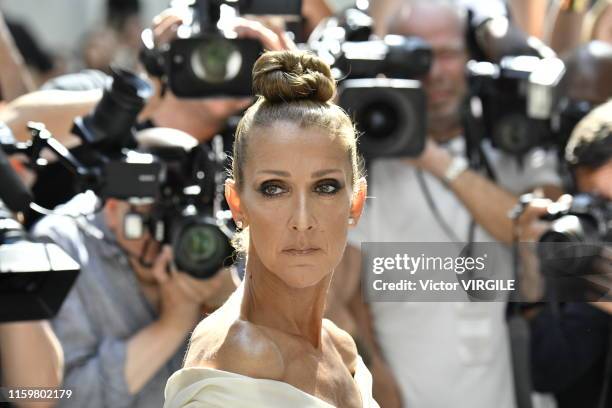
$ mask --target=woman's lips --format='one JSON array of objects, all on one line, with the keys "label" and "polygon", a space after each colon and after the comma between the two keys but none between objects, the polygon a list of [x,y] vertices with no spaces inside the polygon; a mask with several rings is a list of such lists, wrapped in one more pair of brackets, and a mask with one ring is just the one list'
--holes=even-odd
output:
[{"label": "woman's lips", "polygon": [[318,248],[307,248],[309,249],[304,249],[300,250],[296,249],[291,249],[283,250],[283,252],[289,255],[296,256],[301,256],[312,255],[316,253],[321,250]]}]

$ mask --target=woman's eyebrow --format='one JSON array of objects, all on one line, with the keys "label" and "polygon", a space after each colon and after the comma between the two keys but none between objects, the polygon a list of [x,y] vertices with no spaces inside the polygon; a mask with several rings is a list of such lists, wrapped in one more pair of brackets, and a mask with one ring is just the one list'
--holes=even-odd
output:
[{"label": "woman's eyebrow", "polygon": [[340,169],[323,169],[325,170],[320,170],[312,173],[312,178],[315,178],[322,177],[329,174],[334,173],[342,173],[342,170]]},{"label": "woman's eyebrow", "polygon": [[261,171],[257,171],[257,173],[270,174],[275,175],[281,177],[290,177],[290,173],[285,171],[275,170],[259,170]]},{"label": "woman's eyebrow", "polygon": [[[266,169],[268,170],[262,170],[255,172],[258,174],[268,174],[275,175],[281,177],[290,177],[292,173],[288,172],[279,170]],[[311,176],[313,178],[323,177],[323,176],[334,173],[342,173],[342,169],[323,169],[312,173]]]}]

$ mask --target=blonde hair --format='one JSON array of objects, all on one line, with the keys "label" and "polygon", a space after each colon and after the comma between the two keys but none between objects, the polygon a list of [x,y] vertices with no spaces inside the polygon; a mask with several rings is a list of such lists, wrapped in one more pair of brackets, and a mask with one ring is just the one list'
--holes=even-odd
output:
[{"label": "blonde hair", "polygon": [[[243,188],[248,146],[253,129],[268,127],[279,121],[286,121],[296,124],[301,128],[319,127],[329,133],[332,138],[338,138],[346,149],[352,172],[352,186],[356,187],[357,182],[363,175],[362,160],[357,151],[357,135],[354,125],[346,112],[332,101],[336,91],[336,85],[329,66],[318,57],[308,52],[300,51],[275,51],[264,53],[256,62],[253,69],[253,82],[254,92],[259,98],[246,112],[238,124],[233,147],[233,156],[230,174],[239,192]],[[246,229],[232,242],[239,251],[244,251],[246,247]]]}]

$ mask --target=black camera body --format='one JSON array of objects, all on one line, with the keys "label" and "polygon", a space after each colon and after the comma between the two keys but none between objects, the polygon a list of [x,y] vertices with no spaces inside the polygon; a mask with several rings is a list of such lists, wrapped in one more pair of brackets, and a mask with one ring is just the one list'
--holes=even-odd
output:
[{"label": "black camera body", "polygon": [[[426,135],[426,108],[425,95],[420,82],[416,80],[428,72],[432,59],[432,50],[421,38],[389,35],[382,39],[372,39],[372,19],[360,10],[348,9],[339,17],[330,18],[319,26],[309,39],[308,46],[320,57],[331,66],[335,78],[339,80],[339,105],[347,111],[354,121],[360,134],[360,150],[366,159],[384,157],[419,156],[424,147]],[[387,78],[379,78],[382,73]]]},{"label": "black camera body", "polygon": [[579,194],[574,197],[570,208],[560,208],[558,204],[553,204],[544,219],[552,222],[551,228],[542,235],[538,244],[538,253],[542,267],[546,270],[567,275],[589,274],[594,259],[601,253],[603,246],[612,244],[612,202],[601,197],[589,194]]},{"label": "black camera body", "polygon": [[479,135],[475,135],[477,140],[490,139],[493,146],[512,155],[519,157],[536,147],[553,147],[563,151],[573,128],[589,111],[591,107],[561,97],[561,82],[565,74],[565,65],[559,58],[541,58],[534,56],[509,56],[501,59],[499,64],[471,61],[467,64],[467,72],[469,87],[469,94],[466,101],[469,120],[479,120]]},{"label": "black camera body", "polygon": [[231,235],[224,219],[215,212],[223,198],[222,190],[223,152],[215,154],[204,145],[195,146],[188,152],[182,147],[172,145],[138,148],[133,127],[149,93],[149,85],[138,77],[126,71],[115,70],[112,87],[106,89],[103,98],[90,115],[76,119],[73,131],[83,139],[85,148],[78,160],[85,169],[81,172],[92,174],[87,180],[94,179],[85,186],[96,192],[102,199],[111,198],[153,205],[153,212],[146,222],[136,214],[130,214],[128,222],[124,222],[125,236],[134,239],[140,238],[147,227],[152,236],[159,242],[172,245],[174,252],[174,261],[178,268],[196,277],[203,278],[210,277],[222,266],[229,262],[232,251],[230,243]]},{"label": "black camera body", "polygon": [[176,39],[171,43],[166,60],[169,87],[176,96],[186,98],[221,96],[243,97],[252,95],[252,66],[263,51],[262,46],[256,40],[246,39],[229,39],[213,34],[205,34],[194,38]]},{"label": "black camera body", "polygon": [[158,54],[150,40],[144,41],[146,49],[141,56],[149,70],[167,78],[167,83],[174,94],[179,97],[191,98],[228,96],[233,97],[247,97],[252,95],[252,67],[263,51],[262,44],[257,40],[236,38],[232,32],[221,30],[225,20],[239,14],[297,16],[301,15],[301,0],[242,0],[236,1],[214,0],[193,0],[176,6],[186,11],[189,18],[177,31],[178,38],[175,39]]},{"label": "black camera body", "polygon": [[360,150],[366,158],[404,156],[418,157],[425,147],[426,123],[423,119],[426,115],[426,105],[425,96],[418,81],[405,79],[372,78],[370,79],[351,79],[343,81],[339,88],[339,105],[352,115],[357,124],[359,130],[363,135],[360,139]]},{"label": "black camera body", "polygon": [[134,126],[138,115],[153,92],[152,86],[145,80],[127,70],[113,69],[111,82],[105,89],[101,100],[89,115],[75,118],[72,133],[80,137],[83,143],[75,155],[75,164],[78,168],[77,173],[89,175],[76,180],[80,185],[78,190],[92,189],[99,197],[121,199],[150,197],[156,195],[165,177],[163,166],[154,156],[137,152]]},{"label": "black camera body", "polygon": [[[31,142],[22,146],[11,146],[12,152],[22,152],[29,156],[31,163],[41,163],[37,156],[43,148],[50,148],[57,156],[60,162],[75,176],[79,191],[91,190],[103,200],[111,198],[128,201],[134,204],[152,204],[155,210],[147,223],[133,212],[124,221],[124,231],[126,238],[137,239],[143,236],[146,224],[150,227],[151,235],[160,242],[174,245],[175,262],[179,268],[194,276],[204,278],[212,275],[229,260],[231,253],[231,234],[218,210],[223,199],[223,161],[225,156],[218,152],[216,156],[204,146],[196,146],[188,152],[168,141],[168,146],[138,150],[134,127],[138,115],[151,91],[151,87],[146,81],[127,71],[114,70],[112,84],[105,88],[102,100],[89,115],[75,119],[73,130],[83,141],[78,154],[73,155],[54,139],[42,124],[29,123],[33,137]],[[24,194],[10,193],[8,198],[21,208]],[[7,167],[0,156],[0,170]]]},{"label": "black camera body", "polygon": [[148,227],[153,237],[159,242],[172,245],[174,255],[174,261],[178,269],[198,278],[205,279],[214,275],[220,267],[231,265],[233,249],[230,243],[233,234],[227,224],[229,217],[221,208],[223,200],[223,165],[225,158],[222,147],[215,152],[206,145],[198,145],[187,152],[181,148],[153,147],[147,150],[159,158],[166,168],[167,179],[161,186],[148,222]]},{"label": "black camera body", "polygon": [[22,213],[28,208],[32,200],[31,194],[12,169],[4,150],[4,146],[11,146],[15,143],[9,128],[0,123],[0,178],[3,182],[0,186],[0,322],[49,319],[57,313],[80,271],[79,265],[56,244],[35,242],[31,240],[21,224],[12,215],[10,210]]}]

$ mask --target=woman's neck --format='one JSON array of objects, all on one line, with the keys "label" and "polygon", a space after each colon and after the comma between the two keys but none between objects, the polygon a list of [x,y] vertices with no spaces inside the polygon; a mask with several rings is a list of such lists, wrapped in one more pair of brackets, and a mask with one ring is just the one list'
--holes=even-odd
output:
[{"label": "woman's neck", "polygon": [[332,277],[331,273],[315,285],[305,288],[293,288],[288,286],[276,275],[265,267],[255,255],[248,258],[244,285],[244,289],[240,313],[242,318],[252,323],[281,331],[288,334],[298,336],[306,340],[316,349],[320,348],[321,340],[322,321],[325,307],[326,296]]}]

